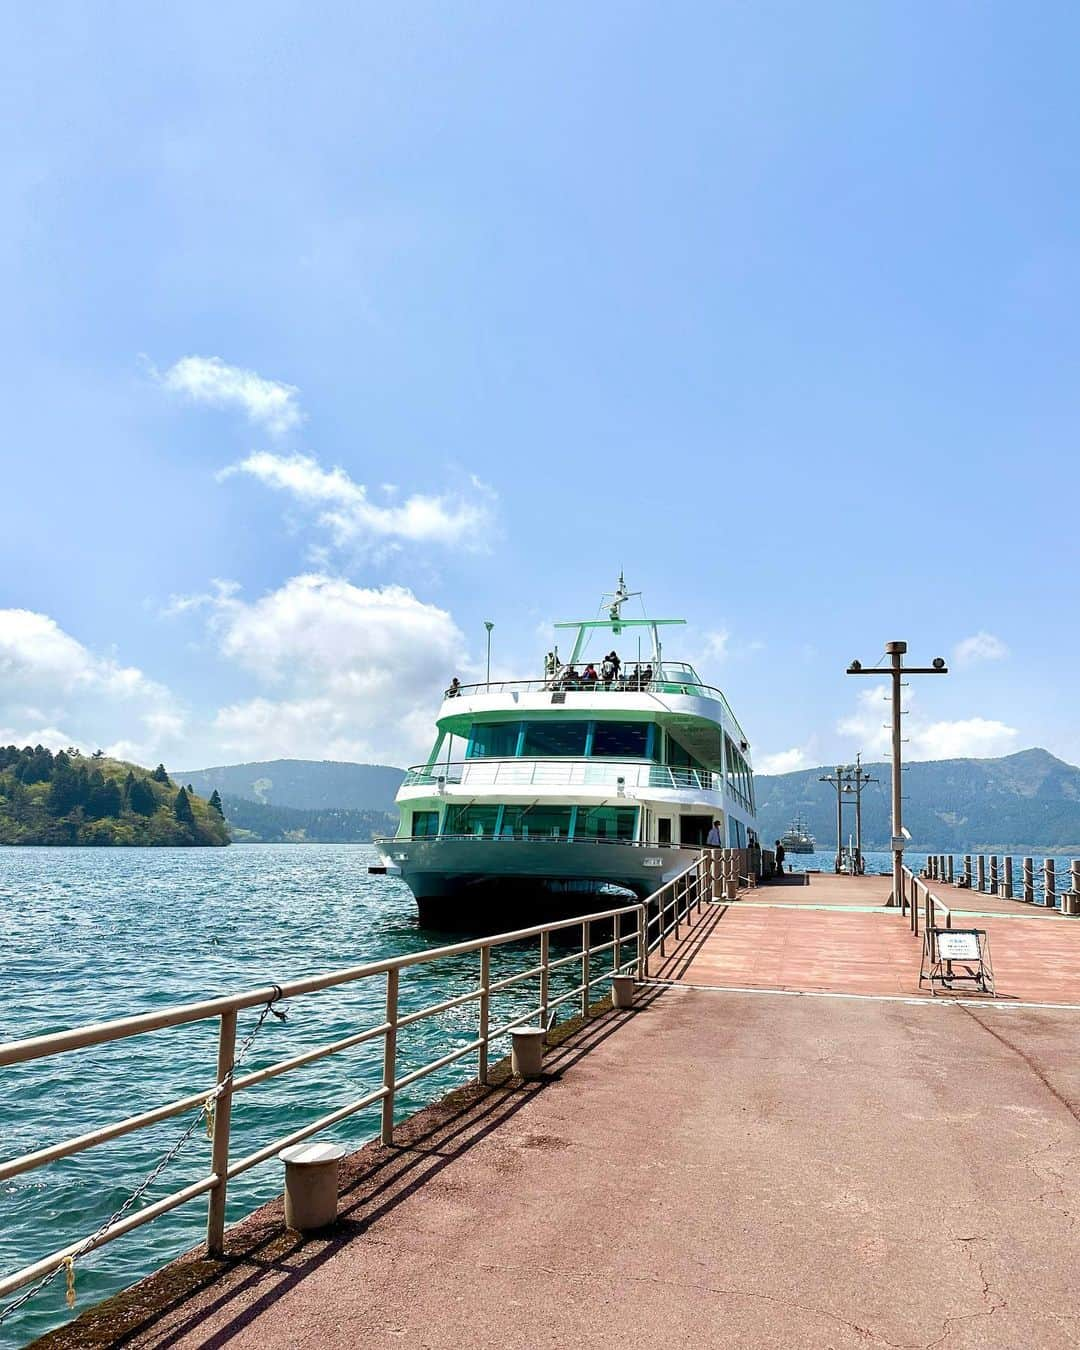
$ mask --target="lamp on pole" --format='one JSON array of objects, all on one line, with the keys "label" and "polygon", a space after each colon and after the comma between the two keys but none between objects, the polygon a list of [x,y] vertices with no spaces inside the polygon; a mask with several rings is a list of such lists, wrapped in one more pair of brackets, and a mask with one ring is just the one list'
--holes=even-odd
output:
[{"label": "lamp on pole", "polygon": [[885,653],[890,659],[890,667],[864,669],[858,660],[853,660],[847,669],[848,675],[890,675],[892,685],[891,729],[892,749],[891,783],[892,789],[892,830],[893,884],[889,904],[895,906],[902,904],[902,878],[904,838],[902,817],[901,744],[901,698],[902,676],[914,674],[941,675],[949,673],[945,661],[942,657],[935,658],[930,667],[904,667],[902,659],[907,650],[906,641],[890,641],[885,644]]},{"label": "lamp on pole", "polygon": [[487,653],[486,676],[486,681],[488,688],[490,685],[491,655],[491,635],[494,624],[492,621],[485,621],[485,626],[487,633]]}]

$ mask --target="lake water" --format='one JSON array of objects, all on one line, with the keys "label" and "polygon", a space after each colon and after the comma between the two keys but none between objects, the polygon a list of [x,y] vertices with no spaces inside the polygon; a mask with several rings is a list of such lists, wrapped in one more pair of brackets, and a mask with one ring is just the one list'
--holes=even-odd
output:
[{"label": "lake water", "polygon": [[[202,999],[464,940],[469,935],[420,928],[412,895],[400,880],[367,874],[375,852],[363,845],[233,846],[227,849],[7,849],[0,851],[0,981],[5,1041]],[[0,1157],[13,1157],[214,1084],[217,1020],[154,1033],[0,1071]],[[0,1271],[7,1272],[94,1231],[145,1177],[192,1118],[182,1115],[0,1184]],[[381,1038],[239,1093],[233,1108],[232,1149],[240,1157],[380,1085],[382,1045]],[[382,1022],[385,980],[381,977],[296,1000],[286,1024],[268,1018],[243,1065],[249,1071]],[[200,1241],[205,1232],[205,1196],[78,1261],[78,1309],[87,1307]],[[477,1009],[473,1003],[401,1031],[398,1076],[475,1038]],[[401,1011],[422,1007],[475,986],[480,958],[474,954],[402,972]],[[62,1276],[0,1328],[0,1346],[18,1346],[67,1319]],[[282,1191],[282,1167],[273,1160],[229,1183],[229,1222]],[[476,1073],[476,1060],[472,1055],[398,1094],[399,1119],[439,1097]],[[150,1202],[208,1173],[209,1144],[201,1127],[147,1197]],[[356,1148],[378,1133],[377,1107],[342,1122],[322,1135]],[[493,1026],[536,1003],[535,984],[492,997]],[[536,964],[537,945],[493,951],[493,976]],[[552,994],[578,982],[579,966],[552,974]],[[239,1015],[240,1042],[258,1017],[253,1009]],[[611,960],[595,957],[595,974]]]},{"label": "lake water", "polygon": [[[5,1041],[141,1012],[460,941],[466,936],[421,929],[412,896],[400,880],[367,875],[375,852],[361,845],[233,846],[227,849],[7,849],[0,851],[0,975]],[[15,1156],[213,1084],[217,1023],[207,1021],[0,1071],[0,1157]],[[9,1271],[95,1230],[145,1177],[191,1119],[181,1116],[0,1184],[0,1271]],[[374,1041],[240,1093],[233,1108],[233,1150],[240,1157],[379,1085],[382,1041]],[[384,981],[380,978],[297,1000],[286,1024],[267,1019],[245,1062],[245,1070],[259,1067],[382,1021]],[[78,1309],[85,1308],[201,1241],[207,1204],[202,1197],[78,1262]],[[399,1043],[399,1075],[475,1037],[475,1004],[403,1031]],[[401,1009],[418,1008],[473,986],[479,957],[471,955],[402,974]],[[0,1330],[0,1346],[15,1347],[67,1319],[62,1276]],[[274,1160],[234,1180],[229,1187],[229,1222],[281,1192],[282,1168]],[[148,1196],[150,1202],[207,1173],[210,1147],[201,1128]],[[399,1094],[398,1116],[409,1114],[476,1072],[472,1056]],[[377,1113],[368,1110],[325,1134],[355,1149],[377,1133]],[[493,1000],[493,1025],[505,1021],[536,998],[519,989]],[[533,948],[493,952],[493,975],[536,963]],[[832,852],[788,858],[795,870],[832,867]],[[867,854],[868,871],[888,871],[888,854]],[[255,1010],[240,1014],[240,1040],[258,1016]],[[577,983],[570,966],[552,986]],[[911,854],[908,862],[920,867],[925,855]]]}]

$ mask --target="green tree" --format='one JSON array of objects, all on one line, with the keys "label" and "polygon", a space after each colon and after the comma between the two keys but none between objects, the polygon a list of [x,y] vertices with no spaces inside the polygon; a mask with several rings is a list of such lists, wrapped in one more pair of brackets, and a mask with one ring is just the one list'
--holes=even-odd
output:
[{"label": "green tree", "polygon": [[118,816],[122,809],[122,794],[119,785],[111,779],[103,781],[91,787],[86,804],[86,815],[88,820],[95,821]]},{"label": "green tree", "polygon": [[223,817],[224,813],[222,801],[218,790],[215,787],[209,800],[209,807]]},{"label": "green tree", "polygon": [[175,799],[174,808],[174,813],[177,821],[193,827],[195,823],[194,815],[187,792],[182,786]]},{"label": "green tree", "polygon": [[128,792],[128,806],[132,812],[145,817],[153,816],[157,807],[157,802],[153,792],[146,780],[142,778],[136,778]]},{"label": "green tree", "polygon": [[167,772],[163,764],[161,762],[151,774],[151,778],[155,781],[167,785],[170,780]]}]

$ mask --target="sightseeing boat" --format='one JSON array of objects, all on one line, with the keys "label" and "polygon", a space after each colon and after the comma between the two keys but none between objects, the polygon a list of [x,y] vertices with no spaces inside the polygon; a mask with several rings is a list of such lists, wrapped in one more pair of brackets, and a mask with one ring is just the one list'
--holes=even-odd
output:
[{"label": "sightseeing boat", "polygon": [[795,817],[785,834],[781,836],[780,842],[788,854],[813,854],[816,850],[816,841],[814,835],[808,830],[804,818],[800,815]]},{"label": "sightseeing boat", "polygon": [[[434,743],[425,763],[408,769],[396,799],[400,817],[397,835],[375,840],[385,871],[402,876],[416,897],[422,921],[445,926],[480,908],[510,922],[536,907],[581,912],[583,895],[621,891],[643,898],[687,867],[706,843],[713,822],[719,822],[721,844],[744,848],[758,841],[749,743],[720,689],[704,683],[691,665],[667,658],[661,638],[683,619],[626,618],[621,611],[632,597],[621,578],[603,617],[554,625],[574,636],[565,662],[551,651],[538,678],[450,686],[438,715]],[[635,659],[624,656],[633,641]]]}]

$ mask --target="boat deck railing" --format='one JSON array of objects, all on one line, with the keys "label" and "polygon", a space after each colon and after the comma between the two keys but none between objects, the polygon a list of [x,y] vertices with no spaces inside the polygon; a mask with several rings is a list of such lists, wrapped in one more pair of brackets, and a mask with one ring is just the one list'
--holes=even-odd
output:
[{"label": "boat deck railing", "polygon": [[[0,1162],[0,1183],[174,1117],[188,1116],[188,1126],[164,1158],[109,1219],[90,1234],[0,1277],[0,1298],[22,1288],[24,1292],[0,1311],[0,1322],[76,1260],[202,1195],[209,1195],[206,1250],[213,1257],[223,1253],[227,1185],[232,1179],[275,1158],[280,1151],[363,1111],[379,1111],[381,1142],[393,1142],[395,1102],[405,1088],[441,1069],[473,1058],[479,1083],[488,1083],[493,1048],[523,1024],[547,1025],[560,1006],[571,1003],[587,1019],[595,988],[620,973],[648,976],[650,952],[664,952],[669,938],[691,921],[690,907],[700,906],[719,876],[739,867],[740,850],[703,850],[685,870],[644,901],[567,919],[129,1017],[0,1044],[0,1069],[138,1037],[166,1028],[217,1020],[216,1071],[212,1080],[174,1100]],[[269,1080],[372,1041],[382,1043],[382,1072],[376,1085],[330,1111],[238,1158],[231,1154],[231,1108],[234,1097]],[[336,1040],[243,1074],[239,1067],[259,1028],[280,1002],[363,981],[381,981],[385,1016]],[[464,1044],[454,1044],[432,1060],[401,1073],[397,1034],[404,1028],[466,1006],[476,1007],[476,1033]],[[411,1012],[398,1008],[401,973],[413,967],[434,965],[474,954],[478,965],[469,989]],[[205,1175],[161,1198],[137,1208],[151,1184],[206,1120],[211,1154]],[[493,980],[490,959],[494,948],[536,941],[538,956],[524,950],[525,968]],[[492,996],[525,985],[533,990],[528,1007],[500,1024],[492,1019]],[[569,954],[551,957],[552,935],[580,929],[582,943]],[[562,967],[581,970],[579,982],[567,992],[552,995],[551,974]],[[256,1022],[237,1048],[238,1014],[257,1010]],[[592,960],[609,952],[610,968],[594,976]]]},{"label": "boat deck railing", "polygon": [[724,789],[723,775],[715,771],[660,765],[649,762],[619,762],[565,758],[528,759],[518,758],[477,758],[468,760],[412,766],[407,771],[401,787],[456,785],[472,787],[619,787],[677,789],[720,792]]}]

